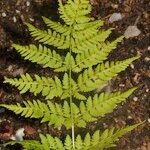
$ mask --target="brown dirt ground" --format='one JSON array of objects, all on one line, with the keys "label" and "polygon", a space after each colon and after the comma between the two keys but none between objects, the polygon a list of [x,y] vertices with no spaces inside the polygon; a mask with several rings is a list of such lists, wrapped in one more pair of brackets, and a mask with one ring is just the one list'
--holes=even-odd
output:
[{"label": "brown dirt ground", "polygon": [[[104,19],[106,23],[106,28],[113,27],[115,28],[112,38],[116,37],[124,33],[129,25],[134,25],[137,20],[137,26],[142,33],[137,37],[126,39],[110,56],[110,60],[121,60],[139,53],[141,54],[141,58],[132,65],[124,72],[119,74],[119,76],[112,80],[108,86],[108,90],[126,89],[135,86],[139,87],[137,91],[129,98],[127,102],[121,105],[112,113],[106,116],[107,117],[87,126],[87,130],[93,131],[97,129],[102,129],[113,126],[120,127],[140,122],[145,120],[146,122],[138,128],[125,136],[118,142],[116,150],[150,150],[150,51],[149,32],[150,23],[149,12],[150,4],[149,0],[90,0],[93,6],[92,17]],[[32,98],[34,96],[28,93],[23,95],[19,94],[17,89],[9,85],[3,84],[4,76],[11,77],[17,77],[21,73],[25,73],[27,72],[32,74],[37,72],[45,75],[52,74],[51,70],[43,69],[38,65],[25,61],[17,54],[15,50],[10,47],[13,42],[24,44],[28,44],[34,41],[30,37],[26,27],[23,23],[27,21],[42,27],[40,15],[49,16],[56,19],[58,14],[57,9],[57,4],[55,0],[10,0],[12,1],[1,0],[0,3],[0,99],[1,103],[13,103],[20,102],[24,99]],[[35,139],[39,132],[52,134],[54,136],[63,137],[66,132],[65,130],[62,131],[54,129],[46,124],[40,124],[39,120],[31,119],[25,119],[14,114],[4,109],[0,109],[0,137],[1,143],[5,143],[17,129],[24,127],[26,132],[25,137],[27,139]],[[108,19],[114,12],[119,12],[124,16],[122,20],[109,24]],[[15,149],[19,150],[19,146],[11,148],[1,148],[5,150]]]}]

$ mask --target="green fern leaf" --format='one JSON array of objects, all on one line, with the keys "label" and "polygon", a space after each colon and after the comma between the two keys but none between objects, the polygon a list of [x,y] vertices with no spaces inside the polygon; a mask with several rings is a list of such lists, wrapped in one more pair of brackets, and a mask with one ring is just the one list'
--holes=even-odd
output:
[{"label": "green fern leaf", "polygon": [[[38,119],[37,118],[41,119],[42,117],[42,122],[49,122],[49,124],[54,124],[55,127],[61,127],[61,125],[65,124],[65,118],[66,120],[70,118],[70,114],[66,114],[68,115],[66,117],[63,112],[63,108],[59,105],[58,104],[54,105],[53,103],[49,102],[48,101],[48,105],[38,100],[32,102],[30,101],[24,101],[24,106],[22,106],[18,103],[15,105],[7,105],[1,104],[0,106],[3,107],[7,108],[7,109],[12,111],[16,114],[21,114],[21,116],[23,116],[27,118],[29,117]],[[66,127],[70,128],[70,126],[68,126]],[[70,107],[69,108],[70,110]]]},{"label": "green fern leaf", "polygon": [[[13,79],[9,78],[5,78],[5,79],[4,83],[8,83],[16,87],[17,87],[21,94],[25,93],[28,91],[29,91],[35,95],[35,96],[40,93],[43,95],[41,96],[47,97],[44,99],[52,99],[55,97],[60,97],[61,99],[65,99],[69,97],[69,87],[70,89],[69,82],[70,82],[68,74],[66,72],[63,78],[63,82],[62,84],[59,78],[55,76],[54,79],[49,77],[41,77],[37,75],[34,75],[34,78],[30,78],[32,77],[27,73],[25,75],[21,75],[21,76],[19,79],[15,78]],[[72,86],[72,92],[73,96],[79,100],[85,100],[86,98],[85,96],[80,93],[79,92],[78,87],[75,81],[72,78],[71,82]]]},{"label": "green fern leaf", "polygon": [[75,39],[79,39],[77,40],[84,41],[86,39],[88,39],[93,36],[97,34],[98,30],[99,27],[103,25],[103,21],[99,20],[97,21],[93,21],[88,23],[82,24],[78,24],[74,25],[74,31],[72,33],[72,37]]},{"label": "green fern leaf", "polygon": [[[69,97],[70,93],[69,88],[70,88],[69,84],[70,82],[69,75],[66,73],[65,72],[63,79],[63,90],[64,90],[62,95],[61,98],[64,99],[68,97]],[[86,98],[83,94],[79,93],[79,90],[76,82],[72,79],[71,80],[72,91],[71,89],[72,93],[72,95],[79,100],[86,100]]]},{"label": "green fern leaf", "polygon": [[76,138],[75,144],[75,148],[78,150],[82,149],[83,147],[83,143],[82,139],[80,135],[79,134]]},{"label": "green fern leaf", "polygon": [[128,126],[124,128],[119,129],[116,131],[115,132],[115,128],[113,128],[109,130],[107,129],[102,133],[100,134],[99,132],[99,138],[97,134],[96,136],[98,137],[95,139],[94,138],[96,137],[93,137],[94,143],[93,141],[94,145],[93,143],[91,147],[89,150],[103,150],[103,149],[112,147],[116,146],[115,143],[117,140],[118,142],[118,139],[127,133],[131,131],[136,128],[139,124],[135,124],[137,125],[129,126]]},{"label": "green fern leaf", "polygon": [[[63,125],[68,129],[70,129],[72,126],[70,118],[71,118],[71,114],[70,109],[71,111],[70,105],[65,101],[63,106],[62,106],[59,104],[55,103],[55,104],[49,101],[48,100],[47,104],[46,104],[38,100],[33,100],[33,102],[29,101],[25,101],[23,102],[24,106],[23,106],[18,103],[15,105],[11,105],[1,104],[0,106],[12,111],[16,114],[20,114],[20,115],[25,117],[27,118],[31,118],[42,119],[41,123],[42,122],[49,122],[49,125],[53,125],[57,128],[62,126]],[[82,127],[80,124],[80,120],[82,119],[80,116],[80,111],[78,107],[74,104],[72,104],[74,112],[75,125],[77,126],[81,126]]]},{"label": "green fern leaf", "polygon": [[88,69],[83,72],[83,74],[80,74],[78,78],[78,86],[80,89],[80,91],[86,92],[91,91],[99,87],[102,87],[106,85],[107,81],[111,79],[115,76],[120,72],[126,69],[129,65],[130,64],[135,60],[139,58],[139,56],[136,57],[130,58],[123,61],[113,62],[108,63],[110,62],[102,63],[102,64],[97,66],[94,70],[91,68]]},{"label": "green fern leaf", "polygon": [[69,36],[71,32],[70,28],[66,25],[62,25],[61,23],[57,22],[55,22],[45,17],[42,17],[46,25],[55,31],[60,33],[66,36]]},{"label": "green fern leaf", "polygon": [[20,53],[22,57],[24,57],[25,60],[28,60],[34,63],[35,61],[38,64],[43,65],[44,68],[48,67],[53,68],[58,68],[63,65],[63,61],[61,57],[61,56],[54,51],[52,51],[48,48],[44,46],[40,45],[39,46],[39,47],[34,46],[36,45],[23,46],[16,44],[11,45]]},{"label": "green fern leaf", "polygon": [[65,144],[65,150],[69,150],[73,149],[72,142],[72,140],[70,136],[68,135],[67,134],[66,138],[64,146]]},{"label": "green fern leaf", "polygon": [[[67,54],[63,62],[62,66],[61,66],[57,69],[54,70],[57,72],[61,72],[68,71],[71,66],[75,65],[75,61],[73,57],[70,53],[67,53]],[[70,64],[70,62],[71,62],[71,63]]]},{"label": "green fern leaf", "polygon": [[111,33],[112,29],[109,29],[105,31],[101,31],[97,32],[96,36],[95,34],[90,37],[88,38],[90,39],[86,39],[86,38],[82,40],[81,40],[77,38],[76,39],[72,38],[71,41],[71,47],[73,52],[76,53],[82,53],[89,50],[96,49],[97,47],[100,43],[100,42],[104,42],[108,37]]},{"label": "green fern leaf", "polygon": [[101,96],[95,95],[93,99],[93,101],[91,97],[89,97],[87,101],[86,106],[85,105],[82,101],[80,104],[80,108],[83,120],[87,121],[85,122],[90,122],[95,121],[93,120],[97,118],[95,117],[102,117],[106,114],[112,112],[112,111],[117,105],[118,104],[123,101],[136,89],[132,89],[123,93],[122,94],[117,92],[118,93],[111,94],[105,93],[105,94],[103,93],[99,95]]},{"label": "green fern leaf", "polygon": [[59,13],[62,15],[60,16],[67,25],[69,25],[69,26],[74,24],[75,23],[79,23],[77,24],[89,22],[92,19],[88,17],[86,15],[90,13],[91,9],[91,5],[90,5],[88,0],[81,0],[83,1],[78,0],[72,1],[73,0],[68,0],[66,5],[63,5],[61,1],[62,0],[58,0],[59,2]]},{"label": "green fern leaf", "polygon": [[39,29],[28,23],[25,24],[27,25],[32,37],[33,37],[41,43],[46,44],[52,46],[50,45],[57,47],[59,49],[65,49],[69,48],[69,36],[65,36],[60,34],[55,31],[52,32],[49,28],[48,31],[44,31]]},{"label": "green fern leaf", "polygon": [[[110,80],[119,73],[124,70],[135,60],[140,57],[138,56],[121,61],[111,62],[104,62],[112,50],[116,48],[118,43],[122,41],[123,37],[122,36],[111,42],[106,41],[113,29],[103,30],[104,29],[99,30],[103,23],[103,21],[99,20],[97,21],[90,17],[91,7],[89,0],[69,0],[63,5],[62,0],[58,0],[60,17],[62,19],[63,23],[53,21],[45,17],[42,18],[49,30],[41,30],[32,25],[27,23],[27,25],[32,37],[36,40],[45,45],[45,46],[40,45],[38,46],[32,44],[28,46],[22,46],[14,43],[13,46],[20,54],[24,59],[43,66],[51,68],[56,72],[64,72],[64,75],[60,73],[59,78],[57,76],[51,77],[45,77],[36,75],[32,78],[29,74],[21,75],[20,79],[14,78],[15,79],[7,78],[5,79],[4,83],[8,83],[18,88],[21,94],[25,93],[29,91],[35,95],[40,94],[48,101],[42,102],[41,100],[23,101],[23,104],[18,103],[9,105],[5,104],[0,104],[0,106],[5,108],[27,118],[41,119],[41,122],[48,122],[49,125],[52,125],[56,128],[66,127],[66,129],[72,129],[72,137],[68,135],[62,140],[47,134],[46,135],[40,134],[40,141],[33,140],[25,140],[21,142],[10,142],[5,145],[18,143],[22,145],[24,149],[29,150],[70,150],[74,149],[79,150],[103,150],[103,149],[115,146],[115,142],[122,136],[139,125],[136,125],[127,127],[116,130],[115,128],[105,130],[105,132],[97,131],[91,136],[88,132],[83,139],[80,134],[75,137],[74,128],[77,127],[85,128],[88,123],[91,122],[96,121],[98,117],[104,117],[107,113],[111,113],[116,108],[118,104],[122,102],[135,91],[136,87],[123,92],[107,93],[95,94],[92,98],[90,95],[87,99],[84,93],[86,92],[90,92],[95,89],[100,87],[104,87],[107,83]],[[51,100],[57,97],[64,101],[57,103]],[[61,52],[61,55],[54,50],[56,49],[67,50],[67,52]],[[49,47],[56,47],[52,50]]]},{"label": "green fern leaf", "polygon": [[61,0],[58,0],[59,4],[59,9],[58,7],[59,13],[62,15],[60,16],[66,24],[70,26],[71,25],[74,23],[74,18],[73,18],[70,16],[69,15],[65,8],[64,7]]},{"label": "green fern leaf", "polygon": [[33,92],[35,96],[40,93],[42,93],[43,96],[46,96],[46,99],[51,99],[58,96],[61,96],[63,92],[61,81],[56,76],[54,79],[47,77],[48,78],[44,77],[39,77],[38,75],[34,75],[34,78],[36,79],[32,79],[30,75],[26,73],[26,75],[21,75],[21,78],[17,79],[16,78],[14,79],[10,79],[6,78],[4,82],[4,83],[8,83],[18,88],[22,94],[27,92],[28,91]]}]

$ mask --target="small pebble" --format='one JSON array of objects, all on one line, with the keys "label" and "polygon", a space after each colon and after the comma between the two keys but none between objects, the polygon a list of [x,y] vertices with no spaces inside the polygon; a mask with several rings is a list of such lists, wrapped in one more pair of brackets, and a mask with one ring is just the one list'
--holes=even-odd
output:
[{"label": "small pebble", "polygon": [[138,99],[139,98],[135,97],[132,99],[136,102]]},{"label": "small pebble", "polygon": [[121,13],[114,13],[110,16],[109,21],[111,23],[112,23],[116,21],[122,20],[122,16]]},{"label": "small pebble", "polygon": [[150,122],[150,117],[148,120],[149,124]]},{"label": "small pebble", "polygon": [[17,21],[16,17],[14,15],[13,20],[15,24]]},{"label": "small pebble", "polygon": [[21,12],[18,10],[16,10],[16,13],[19,14]]},{"label": "small pebble", "polygon": [[25,129],[23,128],[21,128],[17,130],[15,135],[12,135],[10,139],[14,140],[20,142],[18,141],[23,141],[23,136],[25,135],[24,132]]},{"label": "small pebble", "polygon": [[150,46],[148,46],[148,50],[150,50]]},{"label": "small pebble", "polygon": [[106,128],[109,126],[105,123],[103,123],[103,127]]},{"label": "small pebble", "polygon": [[119,84],[119,87],[125,87],[125,84]]},{"label": "small pebble", "polygon": [[137,27],[138,26],[128,26],[128,27],[125,32],[124,35],[126,39],[138,36],[141,32]]},{"label": "small pebble", "polygon": [[34,22],[34,19],[33,18],[29,18],[30,21]]},{"label": "small pebble", "polygon": [[133,79],[134,81],[134,82],[138,83],[139,81],[140,74],[138,73],[136,73]]},{"label": "small pebble", "polygon": [[59,130],[61,130],[61,127],[56,128]]},{"label": "small pebble", "polygon": [[12,65],[9,65],[7,69],[9,72],[12,71],[13,67]]},{"label": "small pebble", "polygon": [[2,17],[6,17],[6,13],[4,11],[2,14]]},{"label": "small pebble", "polygon": [[117,124],[118,120],[117,117],[116,119],[115,117],[114,120]]},{"label": "small pebble", "polygon": [[147,63],[148,61],[149,63],[150,59],[149,57],[145,57],[144,61],[145,60]]},{"label": "small pebble", "polygon": [[20,17],[23,22],[25,22],[24,16],[22,14]]},{"label": "small pebble", "polygon": [[41,129],[38,129],[37,132],[40,133],[42,132]]},{"label": "small pebble", "polygon": [[28,0],[26,3],[27,6],[30,6],[30,2]]},{"label": "small pebble", "polygon": [[134,65],[132,64],[129,66],[133,69],[134,69]]},{"label": "small pebble", "polygon": [[147,94],[149,91],[149,89],[146,89]]},{"label": "small pebble", "polygon": [[130,116],[128,116],[128,119],[132,119],[132,117]]},{"label": "small pebble", "polygon": [[119,5],[115,4],[110,5],[113,7],[111,8],[117,9],[119,7],[117,6]]}]

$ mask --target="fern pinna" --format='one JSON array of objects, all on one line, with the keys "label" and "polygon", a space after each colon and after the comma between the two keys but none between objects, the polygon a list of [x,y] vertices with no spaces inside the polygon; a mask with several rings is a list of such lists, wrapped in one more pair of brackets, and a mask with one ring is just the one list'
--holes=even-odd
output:
[{"label": "fern pinna", "polygon": [[[68,129],[72,129],[72,135],[67,135],[65,139],[61,140],[56,137],[52,137],[51,135],[40,135],[40,141],[28,140],[20,142],[25,150],[47,150],[52,149],[65,150],[86,150],[95,149],[102,150],[106,148],[115,146],[114,142],[126,133],[134,129],[138,125],[129,126],[119,129],[107,129],[103,132],[97,131],[92,135],[88,133],[83,137],[74,133],[74,128],[80,127],[85,128],[88,123],[95,121],[100,117],[104,117],[108,113],[112,112],[115,107],[134,92],[135,87],[123,92],[103,93],[87,96],[86,92],[91,92],[97,88],[106,86],[108,81],[118,74],[120,72],[124,70],[135,60],[139,58],[139,56],[134,57],[121,61],[110,62],[106,60],[110,52],[117,47],[117,44],[123,40],[122,36],[111,42],[107,40],[113,29],[104,30],[99,28],[103,25],[103,21],[99,20],[95,20],[89,16],[91,10],[91,6],[88,0],[68,0],[66,4],[62,4],[61,0],[58,0],[60,17],[64,23],[55,22],[45,17],[42,18],[48,28],[47,30],[41,30],[28,23],[25,25],[27,25],[32,37],[40,43],[38,46],[33,44],[27,46],[15,44],[12,45],[24,59],[40,65],[45,68],[53,68],[54,72],[58,72],[63,76],[60,78],[56,76],[52,77],[46,77],[37,75],[31,76],[28,73],[23,75],[18,79],[5,78],[4,83],[8,83],[18,88],[21,94],[28,92],[26,91],[32,92],[35,96],[41,93],[45,98],[45,100],[40,100],[38,99],[25,101],[21,104],[11,105],[1,104],[0,106],[12,111],[15,113],[25,117],[41,119],[41,122],[48,122],[49,125],[52,125],[57,128],[64,126]],[[60,98],[60,103],[55,101],[55,97]],[[11,142],[8,144],[13,144],[16,142]],[[58,53],[61,53],[63,50],[63,55]],[[51,46],[55,47],[52,50]]]}]

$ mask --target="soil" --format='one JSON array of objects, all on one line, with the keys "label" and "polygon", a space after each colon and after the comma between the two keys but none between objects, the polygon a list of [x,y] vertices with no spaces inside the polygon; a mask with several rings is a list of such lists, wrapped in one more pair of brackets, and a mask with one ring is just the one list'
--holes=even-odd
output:
[{"label": "soil", "polygon": [[[114,38],[124,33],[128,26],[132,25],[136,25],[141,32],[139,36],[134,37],[127,39],[125,39],[123,43],[119,45],[117,49],[110,54],[109,60],[121,60],[130,57],[139,53],[142,57],[135,62],[125,71],[119,74],[116,78],[109,82],[106,90],[124,90],[137,85],[138,89],[134,93],[126,102],[118,106],[113,113],[107,115],[105,118],[101,119],[94,123],[89,125],[86,130],[95,131],[93,130],[108,128],[113,126],[117,127],[121,127],[145,121],[145,123],[130,133],[125,136],[117,143],[117,147],[110,149],[123,150],[150,150],[150,40],[150,19],[149,12],[150,4],[149,0],[91,0],[91,2],[93,9],[91,16],[105,20],[105,28],[109,28],[111,27],[115,28],[111,38]],[[11,77],[17,77],[21,74],[27,72],[33,74],[38,72],[41,75],[52,75],[51,70],[46,69],[42,69],[39,65],[33,64],[28,61],[23,60],[11,46],[12,42],[23,44],[33,43],[33,40],[30,36],[26,26],[25,27],[24,22],[29,22],[39,27],[43,27],[41,16],[51,17],[58,20],[57,1],[53,0],[13,0],[9,1],[5,0],[1,0],[0,3],[0,103],[12,104],[18,102],[22,102],[23,99],[32,99],[33,95],[29,93],[22,95],[20,95],[17,89],[7,84],[3,84],[4,76]],[[50,133],[51,135],[63,138],[67,131],[63,129],[59,130],[47,125],[46,123],[42,124],[37,119],[25,119],[22,117],[17,116],[11,112],[0,107],[0,140],[2,144],[10,140],[11,135],[21,128],[25,128],[25,139],[37,139],[39,133]],[[121,13],[123,17],[122,19],[112,23],[108,22],[110,17],[114,13]],[[16,146],[14,147],[0,148],[4,150],[11,149],[20,150],[22,147]]]}]

